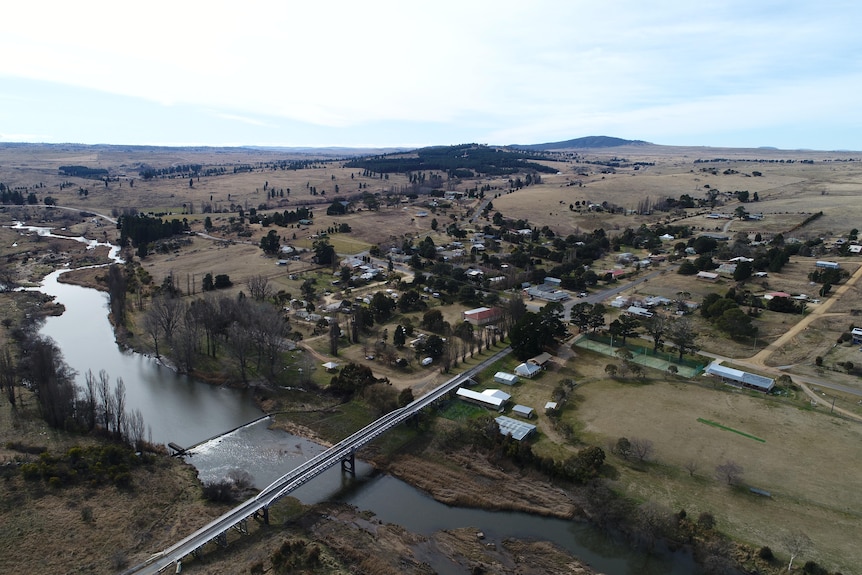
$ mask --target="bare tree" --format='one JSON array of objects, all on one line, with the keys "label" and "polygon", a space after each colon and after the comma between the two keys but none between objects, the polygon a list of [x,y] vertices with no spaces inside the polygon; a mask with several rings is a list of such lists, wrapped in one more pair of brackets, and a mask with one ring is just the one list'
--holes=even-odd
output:
[{"label": "bare tree", "polygon": [[633,438],[630,440],[631,452],[638,460],[642,462],[650,458],[654,451],[654,446],[652,440],[641,438]]},{"label": "bare tree", "polygon": [[731,460],[726,460],[725,462],[717,466],[715,470],[718,478],[725,481],[729,485],[736,485],[741,480],[743,469],[739,464]]},{"label": "bare tree", "polygon": [[689,473],[690,477],[694,477],[695,473],[699,468],[699,464],[697,460],[693,459],[689,459],[684,463],[684,467]]},{"label": "bare tree", "polygon": [[669,322],[666,329],[667,339],[675,345],[678,351],[678,360],[681,362],[686,352],[695,352],[699,349],[696,342],[698,334],[692,322],[688,318],[682,317]]},{"label": "bare tree", "polygon": [[801,531],[796,530],[785,533],[781,538],[781,544],[786,549],[790,556],[787,572],[791,572],[792,564],[796,557],[808,551],[812,544],[811,538]]},{"label": "bare tree", "polygon": [[240,375],[243,383],[248,384],[248,365],[254,342],[252,335],[248,329],[239,322],[234,322],[227,328],[227,334],[228,348],[233,356],[237,361],[240,371]]},{"label": "bare tree", "polygon": [[123,433],[126,427],[126,421],[125,423],[126,414],[125,410],[126,406],[125,385],[122,378],[117,378],[116,384],[114,388],[115,423],[114,428],[114,432],[119,439],[123,439]]},{"label": "bare tree", "polygon": [[173,338],[174,332],[183,317],[184,305],[181,299],[164,295],[160,295],[153,298],[148,314],[152,314],[157,322],[161,327],[163,333],[168,342],[172,342]]},{"label": "bare tree", "polygon": [[247,279],[246,283],[252,298],[258,301],[264,301],[269,299],[272,295],[272,288],[269,284],[269,280],[266,276],[259,274],[260,275],[253,276]]},{"label": "bare tree", "polygon": [[111,314],[116,325],[120,326],[125,324],[126,314],[127,281],[122,267],[117,264],[113,264],[108,268],[107,281]]},{"label": "bare tree", "polygon": [[155,356],[156,358],[160,357],[159,343],[163,332],[161,324],[156,315],[151,308],[144,316],[142,322],[142,326],[144,330],[150,337],[153,343]]},{"label": "bare tree", "polygon": [[9,347],[5,347],[0,353],[0,392],[5,391],[8,400],[13,407],[16,407],[15,388],[16,374],[15,367]]}]

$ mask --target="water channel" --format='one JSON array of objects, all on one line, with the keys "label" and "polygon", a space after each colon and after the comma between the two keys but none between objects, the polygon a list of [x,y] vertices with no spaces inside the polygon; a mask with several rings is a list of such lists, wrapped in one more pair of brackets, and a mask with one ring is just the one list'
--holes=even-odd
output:
[{"label": "water channel", "polygon": [[[249,471],[259,489],[324,449],[319,444],[270,428],[250,396],[239,391],[212,386],[175,373],[152,358],[118,348],[108,317],[107,295],[92,289],[57,282],[62,270],[49,274],[38,289],[54,297],[67,308],[63,315],[47,319],[40,333],[55,339],[82,386],[86,372],[105,370],[113,381],[123,378],[129,408],[140,409],[155,442],[195,446],[188,461],[196,466],[203,481],[223,478],[233,469]],[[624,543],[584,523],[539,517],[517,512],[500,512],[448,507],[391,476],[376,473],[370,466],[357,462],[357,477],[345,476],[336,466],[292,494],[307,504],[334,498],[375,513],[382,521],[400,524],[410,531],[428,535],[437,530],[471,526],[483,531],[491,542],[510,536],[540,539],[553,542],[607,575],[685,575],[702,573],[687,554],[652,555],[634,551]],[[438,557],[428,559],[439,573],[462,572]],[[38,228],[18,227],[33,232]],[[38,233],[48,235],[44,227]]]}]

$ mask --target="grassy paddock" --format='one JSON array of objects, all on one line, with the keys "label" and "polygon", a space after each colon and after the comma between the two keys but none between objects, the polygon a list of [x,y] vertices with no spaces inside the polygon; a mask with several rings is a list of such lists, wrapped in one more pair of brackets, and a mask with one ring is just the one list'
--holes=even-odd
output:
[{"label": "grassy paddock", "polygon": [[[675,381],[657,382],[649,386],[633,386],[611,381],[597,381],[577,389],[582,401],[577,411],[564,416],[576,418],[585,441],[606,446],[620,437],[651,439],[656,454],[647,474],[627,466],[622,460],[611,460],[620,471],[619,486],[625,493],[639,500],[653,499],[673,509],[685,508],[690,514],[709,510],[717,517],[719,529],[748,542],[780,549],[781,526],[791,525],[811,535],[815,547],[807,557],[834,569],[849,571],[862,562],[862,551],[854,544],[856,528],[861,517],[862,497],[854,482],[862,471],[862,461],[857,457],[862,436],[861,426],[809,410],[802,410],[779,400],[726,390],[716,391]],[[744,468],[742,484],[768,490],[774,495],[766,501],[730,488],[715,476],[715,467],[730,459]],[[731,430],[746,429],[746,433],[717,433],[716,427],[702,424],[701,420],[718,421]],[[696,469],[692,477],[685,468],[691,464]]]}]

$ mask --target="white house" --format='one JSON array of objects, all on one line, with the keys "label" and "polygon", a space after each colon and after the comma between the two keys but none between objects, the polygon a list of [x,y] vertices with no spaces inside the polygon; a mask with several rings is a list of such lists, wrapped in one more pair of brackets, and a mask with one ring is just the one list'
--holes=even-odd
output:
[{"label": "white house", "polygon": [[515,368],[515,374],[521,377],[532,378],[534,375],[542,370],[541,366],[531,363],[522,363]]}]

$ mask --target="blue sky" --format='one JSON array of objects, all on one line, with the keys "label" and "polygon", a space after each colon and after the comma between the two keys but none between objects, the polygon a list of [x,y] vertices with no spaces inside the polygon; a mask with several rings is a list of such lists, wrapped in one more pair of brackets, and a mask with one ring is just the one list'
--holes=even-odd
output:
[{"label": "blue sky", "polygon": [[856,29],[862,21],[862,4],[852,1],[632,1],[530,0],[340,1],[157,1],[139,2],[46,0],[5,5],[0,52],[0,141],[22,141],[162,145],[408,146],[473,142],[498,144],[550,142],[591,135],[606,135],[674,145],[862,150],[862,37]]}]

